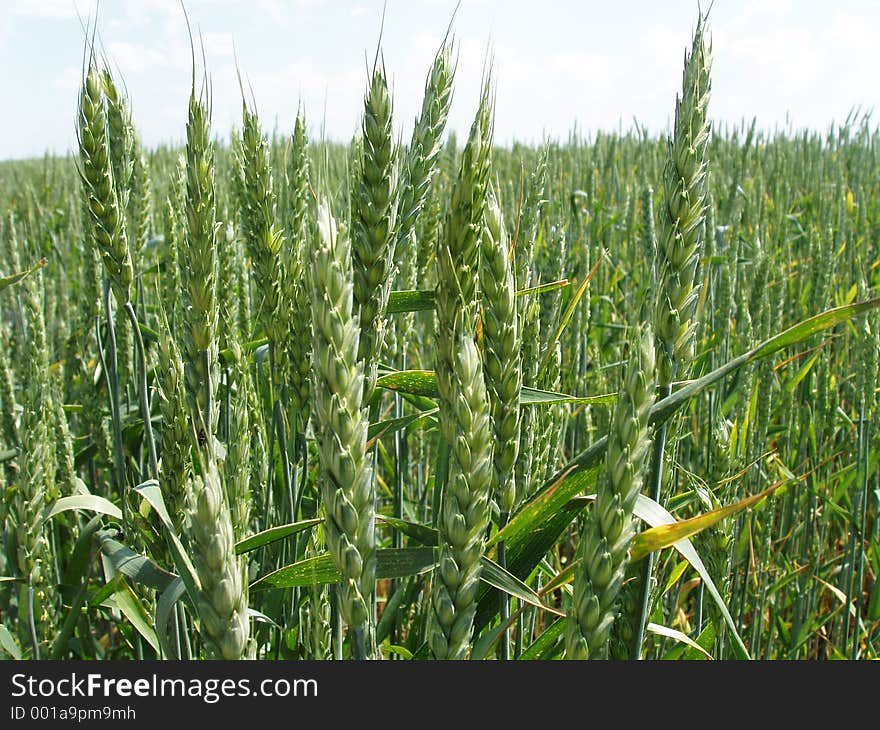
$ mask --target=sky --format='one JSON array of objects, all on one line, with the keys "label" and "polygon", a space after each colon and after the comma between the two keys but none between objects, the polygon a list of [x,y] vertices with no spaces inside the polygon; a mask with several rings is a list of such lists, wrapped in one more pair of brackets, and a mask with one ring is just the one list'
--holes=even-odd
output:
[{"label": "sky", "polygon": [[[451,26],[458,46],[458,62],[449,127],[464,139],[475,112],[485,60],[491,55],[496,96],[495,135],[499,144],[567,138],[575,128],[583,135],[639,125],[657,135],[668,131],[681,81],[683,59],[698,15],[697,0],[462,0]],[[301,104],[305,111],[311,136],[348,141],[359,126],[368,70],[379,40],[383,6],[387,4],[381,47],[394,98],[394,118],[402,139],[408,140],[419,108],[427,72],[456,7],[455,0],[185,0],[194,31],[201,35],[213,91],[213,134],[224,139],[241,118],[241,97],[235,65],[251,88],[264,128],[288,134]],[[189,38],[180,0],[0,0],[0,67],[6,111],[0,115],[0,160],[75,151],[75,117],[86,36],[82,23],[96,20],[100,44],[130,96],[134,122],[146,146],[183,141],[191,72]],[[880,105],[880,0],[714,0],[708,21],[713,47],[712,92],[708,113],[716,128],[757,118],[760,129],[827,129],[831,121],[842,122],[853,109],[869,112]]]}]

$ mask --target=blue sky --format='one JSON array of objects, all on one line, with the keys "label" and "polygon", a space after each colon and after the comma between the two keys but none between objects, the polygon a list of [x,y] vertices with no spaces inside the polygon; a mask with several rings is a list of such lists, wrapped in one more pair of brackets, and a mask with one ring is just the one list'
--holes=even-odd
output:
[{"label": "blue sky", "polygon": [[[453,28],[460,49],[450,126],[464,136],[474,113],[486,52],[493,53],[496,88],[496,140],[501,143],[566,137],[576,124],[581,132],[631,126],[633,118],[656,134],[668,128],[681,78],[682,60],[698,13],[696,0],[620,0],[462,0]],[[359,124],[368,57],[372,58],[379,32],[383,0],[186,0],[189,16],[203,36],[214,93],[214,131],[223,137],[240,118],[241,101],[233,52],[253,89],[263,126],[289,132],[299,104],[303,103],[313,137],[325,126],[328,138],[348,140]],[[755,116],[766,130],[789,125],[824,130],[832,120],[842,121],[852,108],[874,109],[880,100],[880,1],[715,0],[710,17],[714,62],[710,116],[717,125]],[[0,159],[72,151],[84,35],[77,13],[95,18],[96,0],[0,0],[0,74],[4,81],[5,112],[0,118]],[[100,40],[129,90],[136,125],[147,146],[183,139],[190,70],[188,35],[178,0],[101,0],[98,17]],[[457,0],[388,0],[382,47],[395,98],[395,119],[406,140],[420,102],[425,76]]]}]

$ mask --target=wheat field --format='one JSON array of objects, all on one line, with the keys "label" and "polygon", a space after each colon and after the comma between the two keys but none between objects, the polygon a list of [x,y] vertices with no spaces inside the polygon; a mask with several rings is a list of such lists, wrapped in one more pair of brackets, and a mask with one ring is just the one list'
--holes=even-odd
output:
[{"label": "wheat field", "polygon": [[[379,51],[366,73],[359,133],[347,144],[321,141],[303,108],[290,136],[268,135],[253,95],[245,94],[228,144],[216,140],[209,64],[196,52],[183,146],[144,147],[124,81],[96,43],[86,42],[76,121],[77,154],[0,164],[0,656],[39,659],[561,659],[874,659],[880,648],[880,501],[877,391],[880,263],[880,135],[868,118],[852,118],[824,133],[762,133],[755,122],[717,128],[713,124],[711,20],[697,17],[666,136],[635,129],[528,146],[495,144],[494,71],[459,65],[454,33],[436,51],[410,139],[399,139],[390,76]],[[446,130],[457,78],[482,74],[482,91],[465,140]]]}]

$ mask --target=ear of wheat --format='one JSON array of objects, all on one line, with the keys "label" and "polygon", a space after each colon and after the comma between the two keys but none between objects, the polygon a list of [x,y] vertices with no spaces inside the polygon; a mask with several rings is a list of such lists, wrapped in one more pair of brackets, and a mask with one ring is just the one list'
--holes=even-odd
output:
[{"label": "ear of wheat", "polygon": [[312,267],[313,405],[321,470],[320,488],[325,514],[325,532],[328,549],[342,577],[339,587],[340,609],[352,635],[353,656],[361,659],[368,658],[372,639],[372,597],[374,590],[376,555],[374,515],[375,499],[371,468],[366,455],[367,419],[363,405],[363,363],[357,357],[360,328],[354,308],[350,244],[347,231],[339,226],[324,202],[317,212],[317,232]]}]

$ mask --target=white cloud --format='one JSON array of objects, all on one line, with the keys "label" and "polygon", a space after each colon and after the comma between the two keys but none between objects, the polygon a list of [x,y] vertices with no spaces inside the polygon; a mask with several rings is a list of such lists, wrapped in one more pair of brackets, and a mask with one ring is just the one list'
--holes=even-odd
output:
[{"label": "white cloud", "polygon": [[796,13],[791,3],[780,0],[769,7],[758,6],[714,31],[713,97],[710,106],[711,113],[719,118],[732,119],[757,117],[759,124],[766,128],[784,124],[789,117],[794,128],[807,127],[823,129],[834,119],[842,120],[852,107],[876,99],[875,89],[880,85],[880,51],[874,37],[876,12],[870,14],[837,10],[830,6],[819,22],[808,22]]},{"label": "white cloud", "polygon": [[77,17],[77,13],[84,18],[94,16],[97,5],[97,0],[5,0],[3,11],[11,16],[43,18],[55,18],[64,19]]},{"label": "white cloud", "polygon": [[[672,116],[695,14],[676,3],[664,14],[645,4],[625,31],[623,8],[586,13],[553,0],[544,13],[527,13],[528,3],[465,0],[454,21],[459,60],[449,124],[462,141],[474,117],[487,50],[492,56],[496,98],[496,141],[505,144],[515,139],[537,141],[545,134],[564,139],[577,122],[578,130],[610,129],[635,117],[654,134],[664,131]],[[359,125],[367,76],[379,31],[382,0],[249,0],[185,0],[197,46],[201,37],[214,90],[214,130],[224,137],[232,124],[240,124],[240,92],[232,55],[235,48],[245,82],[251,85],[264,126],[288,131],[301,101],[315,134],[326,119],[328,136],[346,141]],[[876,3],[852,0],[845,7],[800,4],[790,0],[746,0],[737,5],[717,3],[710,21],[714,52],[710,116],[718,123],[756,116],[765,129],[784,122],[788,110],[795,125],[824,129],[832,118],[842,119],[853,105],[872,106],[880,97],[880,46],[874,38],[880,13]],[[117,66],[131,97],[136,122],[147,144],[184,137],[191,62],[189,40],[179,0],[102,0],[97,27],[112,64]],[[53,120],[51,109],[74,108],[83,38],[76,12],[94,17],[97,0],[93,0],[0,0],[0,52],[15,43],[14,79],[22,87],[55,89],[59,96],[32,110],[33,120],[6,123],[31,132],[36,155],[45,144],[57,148],[72,127],[69,118]],[[390,0],[382,49],[393,92],[396,128],[407,141],[423,95],[425,79],[456,0],[423,0],[404,10],[402,0]],[[42,49],[25,36],[37,22],[61,42]]]},{"label": "white cloud", "polygon": [[[327,135],[337,139],[347,139],[354,133],[359,120],[364,84],[363,72],[357,71],[344,71],[336,73],[324,71],[310,58],[303,58],[276,70],[243,73],[243,80],[248,97],[252,89],[258,112],[265,131],[269,133],[277,120],[280,129],[290,130],[301,103],[304,107],[310,128],[317,134],[324,122],[324,108],[328,124]],[[220,134],[225,135],[231,127],[241,125],[241,96],[235,66],[226,64],[212,73],[214,96],[214,126]]]},{"label": "white cloud", "polygon": [[95,17],[98,0],[2,0],[2,6],[0,13],[0,42],[5,44],[12,38],[12,34],[18,21],[67,21],[81,18],[83,23]]},{"label": "white cloud", "polygon": [[206,55],[210,58],[220,58],[233,55],[234,41],[233,34],[228,32],[206,32],[201,35],[201,40],[204,45]]},{"label": "white cloud", "polygon": [[54,87],[64,92],[74,92],[79,90],[83,77],[83,70],[78,66],[68,66],[63,71],[53,82]]},{"label": "white cloud", "polygon": [[112,63],[119,66],[123,78],[131,74],[141,74],[149,70],[154,71],[158,68],[167,68],[169,64],[169,57],[159,48],[128,42],[111,42],[108,47],[109,55]]}]

